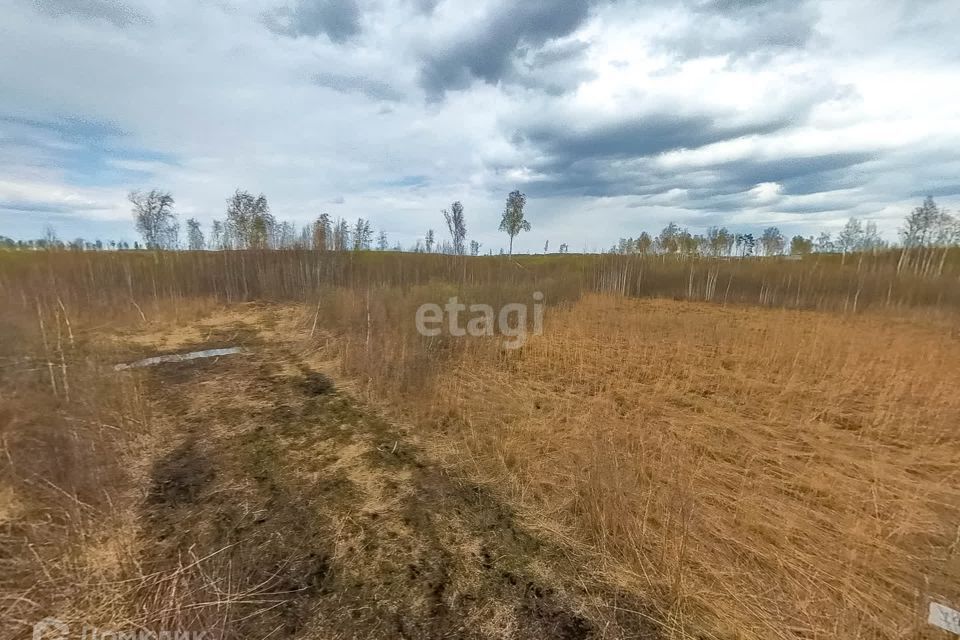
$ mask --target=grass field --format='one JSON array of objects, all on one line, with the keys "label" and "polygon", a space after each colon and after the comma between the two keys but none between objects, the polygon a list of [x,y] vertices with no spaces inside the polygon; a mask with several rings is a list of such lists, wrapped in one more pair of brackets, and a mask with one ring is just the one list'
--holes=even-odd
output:
[{"label": "grass field", "polygon": [[[0,605],[20,636],[45,615],[108,629],[203,628],[215,637],[822,638],[947,638],[924,622],[929,600],[960,605],[960,330],[956,273],[930,279],[895,272],[896,259],[881,256],[847,261],[667,261],[580,256],[458,261],[444,256],[321,254],[293,251],[114,255],[52,254],[0,256],[0,443]],[[417,305],[450,297],[494,305],[529,300],[533,290],[544,291],[548,305],[543,333],[516,350],[504,350],[498,338],[424,338],[412,326]],[[115,373],[113,364],[160,353],[240,345],[247,354]]]},{"label": "grass field", "polygon": [[896,318],[840,318],[822,313],[736,308],[668,301],[640,301],[594,296],[552,317],[543,337],[534,338],[511,365],[470,354],[438,385],[432,411],[457,417],[444,432],[474,475],[506,490],[510,500],[523,505],[544,528],[561,532],[596,555],[589,566],[657,604],[657,616],[672,631],[710,631],[718,637],[842,637],[847,638],[914,637],[925,625],[925,599],[935,594],[953,603],[960,597],[957,430],[960,419],[960,341],[945,328]]}]

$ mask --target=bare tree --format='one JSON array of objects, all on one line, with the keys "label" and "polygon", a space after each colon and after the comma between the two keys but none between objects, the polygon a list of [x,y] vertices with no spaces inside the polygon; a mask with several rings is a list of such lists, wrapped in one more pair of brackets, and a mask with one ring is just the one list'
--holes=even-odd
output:
[{"label": "bare tree", "polygon": [[270,212],[266,197],[262,194],[255,197],[247,191],[242,191],[238,189],[228,201],[227,214],[227,232],[231,239],[231,243],[236,249],[253,248],[268,248],[272,243],[275,233],[276,221]]},{"label": "bare tree", "polygon": [[861,250],[874,252],[880,249],[886,248],[888,245],[880,236],[876,223],[872,221],[868,221],[865,226],[862,243]]},{"label": "bare tree", "polygon": [[927,196],[921,206],[915,208],[906,218],[903,226],[900,230],[901,239],[905,248],[922,248],[932,246],[935,242],[938,228],[941,227],[944,214],[931,196]]},{"label": "bare tree", "polygon": [[349,223],[344,219],[338,219],[333,230],[333,249],[337,251],[346,251],[350,245],[350,232]]},{"label": "bare tree", "polygon": [[451,211],[442,210],[452,241],[453,253],[460,255],[465,254],[465,247],[466,229],[463,205],[458,200],[451,204]]},{"label": "bare tree", "polygon": [[719,227],[714,226],[709,228],[706,235],[706,247],[709,254],[715,257],[731,254],[734,242],[734,235],[725,227]]},{"label": "bare tree", "polygon": [[659,251],[662,253],[671,254],[677,253],[680,249],[680,240],[681,230],[677,224],[671,221],[660,233],[657,237],[655,241]]},{"label": "bare tree", "polygon": [[862,246],[864,233],[862,225],[859,219],[851,217],[847,222],[837,237],[836,246],[843,254],[851,253],[857,250]]},{"label": "bare tree", "polygon": [[680,254],[685,256],[694,255],[699,251],[700,244],[701,244],[699,236],[695,236],[690,233],[688,229],[684,228],[677,237]]},{"label": "bare tree", "polygon": [[357,251],[370,249],[373,233],[372,229],[368,220],[360,217],[355,224],[353,232],[353,250]]},{"label": "bare tree", "polygon": [[[653,244],[653,240],[649,234],[644,230],[638,237],[635,242],[635,249],[637,253],[644,255],[649,252]],[[563,247],[567,246],[565,243]]]},{"label": "bare tree", "polygon": [[764,252],[764,255],[771,256],[782,254],[785,247],[785,239],[783,235],[777,227],[769,227],[763,230],[761,237],[760,242]]},{"label": "bare tree", "polygon": [[328,213],[322,213],[314,222],[312,226],[312,239],[313,249],[322,251],[330,249],[332,242],[332,225],[330,217]]},{"label": "bare tree", "polygon": [[224,223],[216,219],[212,222],[208,248],[212,250],[221,250],[227,248],[228,239],[225,232]]},{"label": "bare tree", "polygon": [[186,223],[187,225],[187,238],[188,250],[195,251],[203,250],[205,247],[204,237],[201,229],[199,221],[194,218],[189,218]]},{"label": "bare tree", "polygon": [[791,239],[790,248],[790,255],[805,255],[810,254],[813,250],[814,244],[814,240],[812,236],[806,238],[800,235],[796,235]]},{"label": "bare tree", "polygon": [[814,243],[814,251],[818,253],[832,253],[836,251],[836,245],[832,238],[831,234],[827,232],[821,232]]},{"label": "bare tree", "polygon": [[936,204],[932,197],[928,196],[920,207],[915,208],[907,217],[900,231],[903,247],[898,265],[898,271],[906,264],[911,266],[917,272],[926,275],[936,270],[938,274],[942,272],[949,248],[960,242],[960,221]]},{"label": "bare tree", "polygon": [[296,247],[298,240],[296,226],[292,221],[282,221],[274,227],[275,231],[271,243],[273,248],[282,249],[290,249]]},{"label": "bare tree", "polygon": [[433,229],[429,229],[425,237],[424,244],[426,253],[432,253],[435,242],[435,238]]},{"label": "bare tree", "polygon": [[177,246],[179,226],[173,211],[174,200],[171,193],[153,189],[146,193],[134,190],[128,194],[128,199],[133,206],[132,210],[135,220],[137,230],[141,234],[148,249],[173,249]]},{"label": "bare tree", "polygon": [[499,230],[508,233],[510,239],[509,244],[509,255],[512,255],[512,249],[514,238],[522,231],[531,231],[531,224],[524,217],[524,209],[526,202],[526,196],[517,189],[508,195]]}]

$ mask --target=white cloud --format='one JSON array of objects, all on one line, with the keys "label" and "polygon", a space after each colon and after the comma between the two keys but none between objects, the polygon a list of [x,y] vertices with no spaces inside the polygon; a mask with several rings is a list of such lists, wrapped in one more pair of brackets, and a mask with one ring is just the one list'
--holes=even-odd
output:
[{"label": "white cloud", "polygon": [[[695,226],[783,224],[805,234],[854,214],[877,219],[888,236],[920,193],[933,192],[950,207],[960,202],[960,114],[954,88],[960,84],[960,47],[950,29],[960,18],[956,2],[770,2],[763,11],[742,9],[719,14],[689,2],[570,4],[563,15],[520,12],[501,0],[474,3],[440,2],[432,12],[409,0],[363,0],[358,15],[313,11],[312,0],[245,2],[236,6],[182,1],[93,3],[82,12],[63,0],[14,0],[0,25],[0,172],[7,177],[0,193],[0,223],[30,233],[42,226],[48,208],[80,219],[116,221],[116,236],[131,237],[125,191],[156,186],[173,191],[179,212],[208,222],[223,211],[225,198],[237,187],[266,193],[277,216],[305,222],[322,211],[353,218],[367,216],[405,245],[443,222],[438,211],[457,198],[466,205],[470,234],[492,249],[504,244],[496,230],[504,196],[514,187],[529,189],[534,232],[520,244],[604,248],[620,236],[656,230],[672,219]],[[284,6],[284,29],[270,29],[264,17]]]}]

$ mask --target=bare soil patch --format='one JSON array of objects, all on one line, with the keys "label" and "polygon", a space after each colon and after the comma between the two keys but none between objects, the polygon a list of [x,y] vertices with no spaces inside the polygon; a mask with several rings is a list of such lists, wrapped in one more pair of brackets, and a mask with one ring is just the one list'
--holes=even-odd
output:
[{"label": "bare soil patch", "polygon": [[[252,353],[227,359],[165,364],[134,373],[145,377],[162,419],[175,422],[182,437],[153,467],[151,488],[142,510],[146,573],[175,577],[143,587],[144,606],[174,609],[181,628],[207,629],[224,638],[629,638],[655,638],[657,632],[635,612],[640,606],[622,595],[585,593],[576,580],[577,566],[567,555],[520,527],[510,509],[481,487],[455,477],[436,464],[400,430],[336,388],[331,378],[303,363],[291,346],[246,327],[230,326],[230,336],[216,334],[189,348],[205,348],[239,337]],[[601,609],[590,605],[599,598],[618,605]]]}]

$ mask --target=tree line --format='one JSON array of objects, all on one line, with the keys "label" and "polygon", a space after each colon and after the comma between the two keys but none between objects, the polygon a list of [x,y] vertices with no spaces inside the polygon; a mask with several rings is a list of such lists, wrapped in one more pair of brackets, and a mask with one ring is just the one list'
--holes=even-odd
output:
[{"label": "tree line", "polygon": [[[0,248],[100,250],[151,249],[167,250],[304,249],[327,251],[387,250],[479,256],[482,244],[468,239],[465,209],[460,200],[441,211],[449,236],[439,240],[433,228],[405,250],[398,242],[391,246],[383,229],[375,234],[370,220],[362,217],[353,222],[322,213],[312,222],[302,226],[273,217],[266,196],[238,189],[227,199],[224,217],[213,220],[206,234],[197,218],[186,219],[185,244],[181,244],[179,219],[174,211],[175,201],[170,192],[154,189],[147,192],[133,191],[128,195],[134,222],[143,243],[87,241],[81,238],[63,243],[49,226],[43,239],[16,241],[0,235]],[[960,220],[928,197],[907,216],[899,231],[899,246],[882,239],[874,222],[850,218],[836,237],[826,231],[815,236],[794,235],[789,241],[776,226],[767,227],[758,234],[732,232],[727,227],[712,226],[703,234],[694,234],[672,221],[655,236],[645,231],[634,237],[621,238],[609,249],[609,253],[720,257],[780,256],[786,253],[797,256],[813,253],[850,253],[875,252],[896,247],[901,250],[898,268],[927,274],[941,272],[949,249],[960,244]],[[526,196],[517,189],[507,196],[499,227],[509,237],[508,254],[512,254],[514,239],[522,232],[531,232],[531,225],[525,216]],[[569,253],[567,244],[560,244],[558,253]],[[549,253],[549,239],[544,246],[544,253]]]},{"label": "tree line", "polygon": [[[293,248],[337,251],[390,250],[386,232],[381,229],[375,236],[370,220],[360,217],[353,224],[342,218],[333,219],[328,213],[321,213],[313,222],[298,228],[294,223],[277,220],[271,212],[266,197],[238,189],[228,200],[224,218],[213,220],[208,235],[204,234],[199,221],[192,217],[186,221],[186,248],[190,250],[273,249]],[[145,249],[180,249],[179,222],[173,210],[175,201],[170,193],[154,189],[148,192],[133,191],[129,195],[136,227],[143,239]],[[450,238],[438,241],[433,229],[429,229],[422,240],[418,239],[409,251],[425,253],[443,253],[459,255],[479,255],[481,244],[475,240],[468,241],[464,205],[456,200],[448,209],[441,210]],[[508,195],[499,229],[509,235],[511,253],[514,238],[521,232],[532,228],[524,216],[525,195],[516,190]],[[405,250],[397,243],[391,249],[398,251]]]},{"label": "tree line", "polygon": [[880,237],[875,223],[867,222],[865,226],[858,218],[851,218],[835,239],[828,232],[821,233],[818,237],[797,235],[792,237],[788,246],[786,238],[776,226],[766,227],[758,236],[751,233],[733,233],[725,227],[712,226],[703,234],[692,234],[672,221],[655,237],[643,231],[637,238],[622,238],[610,249],[611,253],[627,254],[636,253],[695,255],[714,257],[782,256],[787,251],[792,255],[801,255],[817,252],[825,253],[840,252],[849,253],[889,248],[889,244]]},{"label": "tree line", "polygon": [[817,237],[794,235],[789,242],[776,226],[767,227],[757,236],[751,233],[733,233],[725,227],[709,227],[705,234],[693,234],[672,221],[654,237],[645,231],[636,237],[621,238],[608,252],[620,254],[653,254],[718,257],[778,256],[786,254],[801,256],[812,253],[851,253],[874,252],[896,248],[902,249],[897,269],[909,268],[924,273],[941,272],[949,249],[960,245],[960,219],[936,204],[930,195],[908,214],[899,230],[899,245],[894,245],[882,239],[874,222],[851,217],[836,236],[823,231]]}]

